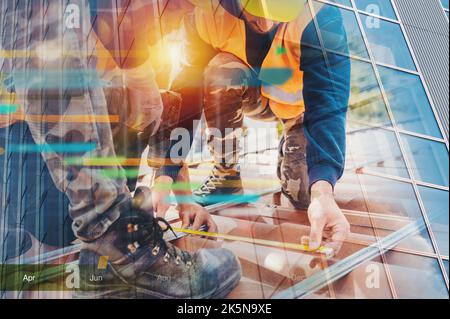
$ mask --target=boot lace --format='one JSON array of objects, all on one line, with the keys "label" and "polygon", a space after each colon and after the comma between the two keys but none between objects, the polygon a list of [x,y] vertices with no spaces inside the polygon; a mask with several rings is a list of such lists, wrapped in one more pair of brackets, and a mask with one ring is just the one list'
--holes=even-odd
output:
[{"label": "boot lace", "polygon": [[201,186],[200,191],[204,194],[209,194],[215,191],[222,183],[222,181],[223,179],[215,175],[210,175],[212,176],[209,176],[205,183]]},{"label": "boot lace", "polygon": [[[169,262],[172,258],[178,266],[182,262],[188,266],[192,266],[192,256],[188,253],[176,247],[164,239],[164,235],[167,231],[171,231],[175,237],[178,237],[170,224],[164,219],[160,217],[153,217],[150,222],[136,223],[128,222],[127,228],[128,234],[133,234],[138,233],[139,241],[134,241],[128,245],[128,249],[132,254],[140,247],[140,243],[149,243],[153,247],[152,252],[154,256],[158,255],[161,250],[165,252],[163,259],[165,262]],[[165,227],[164,230],[161,226],[162,223]]]}]

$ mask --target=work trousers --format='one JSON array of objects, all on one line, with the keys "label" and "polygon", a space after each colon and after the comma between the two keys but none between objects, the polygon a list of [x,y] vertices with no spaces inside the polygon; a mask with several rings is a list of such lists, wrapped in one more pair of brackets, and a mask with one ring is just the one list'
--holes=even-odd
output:
[{"label": "work trousers", "polygon": [[[229,174],[238,169],[240,145],[239,141],[241,137],[244,115],[255,120],[268,121],[278,121],[277,116],[272,112],[267,99],[261,99],[261,85],[255,72],[242,61],[232,54],[223,52],[216,55],[210,62],[205,72],[204,79],[204,110],[209,130],[216,133],[209,135],[208,144],[218,172]],[[303,127],[303,115],[287,120],[282,120],[283,126],[283,134],[279,147],[278,176],[281,182],[283,193],[299,208],[305,208],[309,206],[309,197],[307,165],[306,160],[306,149],[307,143]]]}]

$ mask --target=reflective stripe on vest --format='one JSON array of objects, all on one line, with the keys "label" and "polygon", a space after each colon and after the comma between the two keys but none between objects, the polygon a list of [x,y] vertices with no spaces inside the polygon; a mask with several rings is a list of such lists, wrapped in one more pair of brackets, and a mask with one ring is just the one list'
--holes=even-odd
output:
[{"label": "reflective stripe on vest", "polygon": [[263,85],[261,89],[264,96],[272,98],[275,101],[280,103],[284,103],[292,105],[300,105],[299,102],[303,100],[303,95],[302,90],[299,90],[295,93],[291,93],[279,88],[279,87],[268,85]]}]

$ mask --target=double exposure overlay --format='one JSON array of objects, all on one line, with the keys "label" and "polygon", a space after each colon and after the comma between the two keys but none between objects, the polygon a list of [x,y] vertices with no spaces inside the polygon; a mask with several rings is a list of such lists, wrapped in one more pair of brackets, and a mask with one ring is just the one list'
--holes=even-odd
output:
[{"label": "double exposure overlay", "polygon": [[448,0],[75,0],[0,0],[0,299],[114,299],[118,298],[229,299],[449,299],[449,243]]}]

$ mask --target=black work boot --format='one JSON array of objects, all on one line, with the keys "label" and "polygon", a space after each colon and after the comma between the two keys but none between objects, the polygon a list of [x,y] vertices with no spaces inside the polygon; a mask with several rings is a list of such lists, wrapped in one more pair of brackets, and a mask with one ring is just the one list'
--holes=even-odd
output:
[{"label": "black work boot", "polygon": [[[130,208],[115,222],[104,236],[92,243],[85,244],[81,251],[79,260],[81,288],[75,297],[82,298],[174,298],[186,299],[223,298],[239,283],[241,272],[239,261],[232,252],[225,249],[202,249],[193,254],[181,250],[163,239],[163,234],[168,230],[172,230],[170,225],[161,218],[152,217],[130,205]],[[109,254],[116,256],[123,255],[120,259],[112,260]]]},{"label": "black work boot", "polygon": [[208,206],[223,202],[227,202],[235,200],[235,195],[243,195],[243,188],[241,176],[239,170],[235,170],[231,171],[222,169],[216,165],[211,174],[201,187],[193,192],[193,199],[199,204],[203,206]]}]

